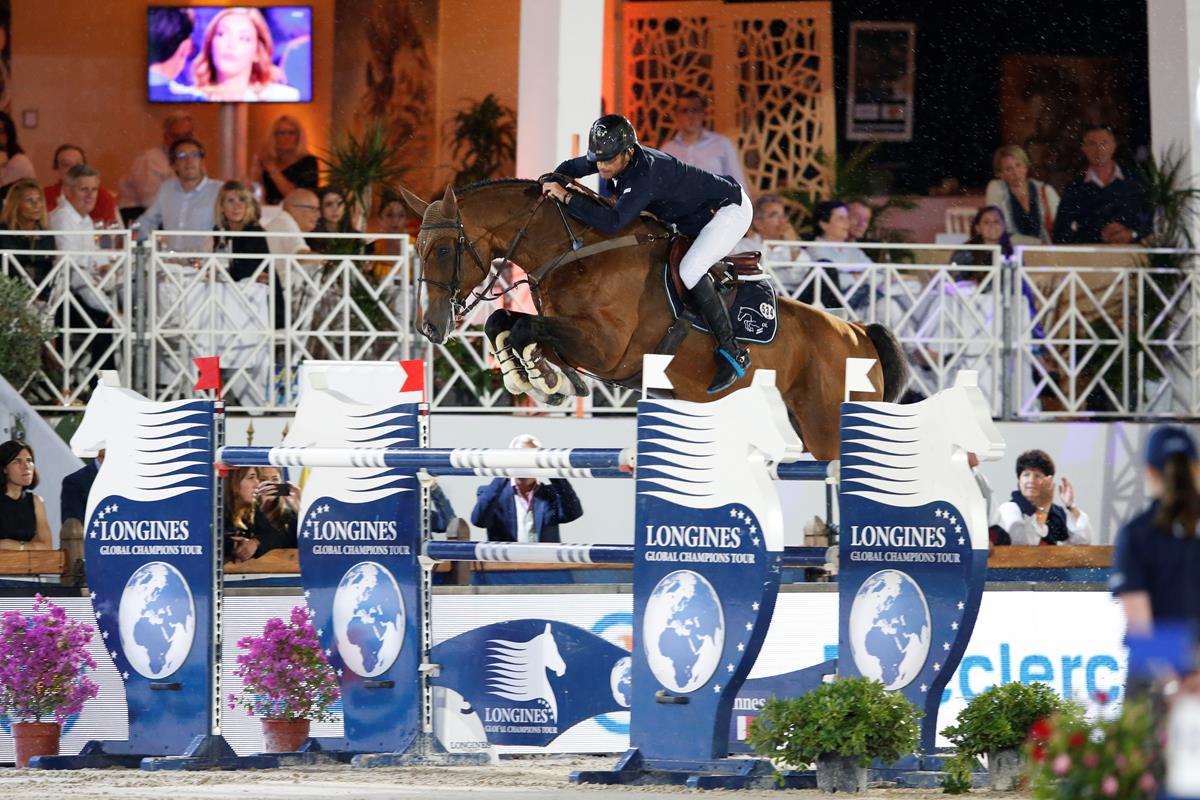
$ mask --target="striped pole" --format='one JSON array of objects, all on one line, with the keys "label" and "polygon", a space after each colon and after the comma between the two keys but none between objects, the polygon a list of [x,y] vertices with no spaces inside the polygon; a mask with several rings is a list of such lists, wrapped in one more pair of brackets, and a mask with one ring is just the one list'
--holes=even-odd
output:
[{"label": "striped pole", "polygon": [[[635,545],[607,544],[580,544],[431,541],[425,545],[425,555],[436,561],[512,562],[548,564],[632,564],[635,559]],[[788,547],[782,555],[784,565],[794,567],[817,567],[825,565],[826,547]]]},{"label": "striped pole", "polygon": [[[420,470],[436,476],[521,477],[540,478],[629,478],[634,464],[634,450],[611,448],[452,448],[256,447],[225,447],[220,452],[219,461],[229,467],[262,466],[331,468],[396,468]],[[798,461],[772,465],[772,475],[779,480],[825,480],[829,473],[830,461]]]}]

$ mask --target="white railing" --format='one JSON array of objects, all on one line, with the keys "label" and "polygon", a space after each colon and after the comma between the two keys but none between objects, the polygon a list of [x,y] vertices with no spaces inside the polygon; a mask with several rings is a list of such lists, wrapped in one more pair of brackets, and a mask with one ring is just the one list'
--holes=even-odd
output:
[{"label": "white railing", "polygon": [[[126,231],[97,232],[103,251],[0,250],[0,271],[27,284],[56,329],[39,370],[21,391],[37,408],[54,411],[83,403],[100,368],[116,368],[127,384],[158,400],[191,397],[195,356],[219,354],[230,408],[255,412],[289,411],[294,407],[296,367],[305,359],[425,359],[432,404],[441,410],[588,414],[631,411],[637,393],[592,381],[593,397],[564,407],[523,406],[503,389],[483,335],[484,320],[497,307],[533,310],[522,288],[480,306],[457,326],[443,345],[432,345],[413,331],[421,292],[418,263],[407,236],[310,234],[305,239],[334,241],[333,253],[245,254],[212,251],[211,235],[191,233],[194,251],[175,252],[164,245],[180,232],[158,234],[140,244]],[[1024,247],[1006,261],[997,247],[861,244],[862,252],[847,256],[849,246],[806,242],[767,242],[763,262],[781,294],[812,303],[850,320],[881,323],[893,329],[910,360],[910,397],[929,395],[950,385],[958,369],[976,369],[997,418],[1200,417],[1200,288],[1189,252],[1145,249]],[[273,234],[231,234],[276,243],[287,237]],[[977,265],[957,264],[953,254],[966,252]],[[502,276],[499,288],[509,287],[519,274]],[[396,251],[388,256],[367,251],[387,248]],[[236,260],[238,281],[229,272]]]}]

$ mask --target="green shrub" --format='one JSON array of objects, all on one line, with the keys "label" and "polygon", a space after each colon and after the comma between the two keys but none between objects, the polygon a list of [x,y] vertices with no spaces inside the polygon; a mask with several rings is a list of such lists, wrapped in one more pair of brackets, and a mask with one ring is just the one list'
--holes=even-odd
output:
[{"label": "green shrub", "polygon": [[1019,748],[1025,743],[1031,728],[1036,721],[1047,718],[1061,710],[1063,702],[1050,686],[1042,683],[1022,684],[1017,681],[998,686],[994,686],[975,696],[957,716],[956,724],[943,730],[941,734],[951,741],[960,753],[968,756],[981,755],[994,751]]},{"label": "green shrub", "polygon": [[900,694],[886,691],[882,683],[861,678],[847,678],[824,684],[814,691],[796,698],[768,700],[761,715],[751,723],[747,741],[760,754],[778,763],[797,768],[815,762],[819,756],[836,755],[856,758],[861,766],[866,766],[876,757],[890,763],[915,750],[919,740],[918,721],[923,714]]},{"label": "green shrub", "polygon": [[43,347],[53,334],[48,320],[40,308],[31,304],[33,290],[23,281],[15,277],[0,275],[0,335],[0,374],[17,390],[22,389],[40,367]]}]

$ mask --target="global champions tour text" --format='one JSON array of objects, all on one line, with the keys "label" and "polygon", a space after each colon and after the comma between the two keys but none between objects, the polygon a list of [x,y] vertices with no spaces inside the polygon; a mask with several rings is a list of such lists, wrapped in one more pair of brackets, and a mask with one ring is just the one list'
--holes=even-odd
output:
[{"label": "global champions tour text", "polygon": [[[307,531],[304,535],[318,541],[369,542],[381,542],[394,541],[398,536],[396,521],[324,520],[315,525],[311,531]],[[313,545],[313,555],[407,555],[411,553],[409,545],[361,544]]]},{"label": "global champions tour text", "polygon": [[[897,526],[853,525],[850,531],[850,546],[856,547],[926,548],[938,549],[946,547],[946,528],[931,526]],[[934,563],[959,563],[961,554],[954,552],[908,552],[856,550],[850,553],[850,560],[858,561],[905,562]]]},{"label": "global champions tour text", "polygon": [[[94,521],[90,536],[108,542],[175,542],[186,541],[189,537],[189,524],[187,520],[101,520]],[[134,545],[101,545],[100,555],[128,556],[203,555],[202,545],[167,544],[155,545],[138,544]]]},{"label": "global champions tour text", "polygon": [[[646,525],[646,546],[651,547],[679,547],[737,549],[741,547],[743,533],[741,527],[705,526]],[[645,553],[644,558],[648,561],[673,561],[699,563],[755,563],[756,557],[754,553],[666,551],[652,550]]]}]

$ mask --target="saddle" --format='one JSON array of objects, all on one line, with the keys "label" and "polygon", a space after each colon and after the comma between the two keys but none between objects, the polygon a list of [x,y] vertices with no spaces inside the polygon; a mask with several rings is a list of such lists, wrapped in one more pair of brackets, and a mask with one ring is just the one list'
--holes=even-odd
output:
[{"label": "saddle", "polygon": [[[724,293],[741,281],[766,280],[767,276],[761,269],[761,251],[753,251],[728,255],[708,269],[720,291]],[[686,298],[688,295],[679,273],[679,264],[692,245],[694,240],[678,233],[669,241],[668,268],[671,281],[677,295]],[[726,300],[728,306],[731,300],[727,295]]]}]

